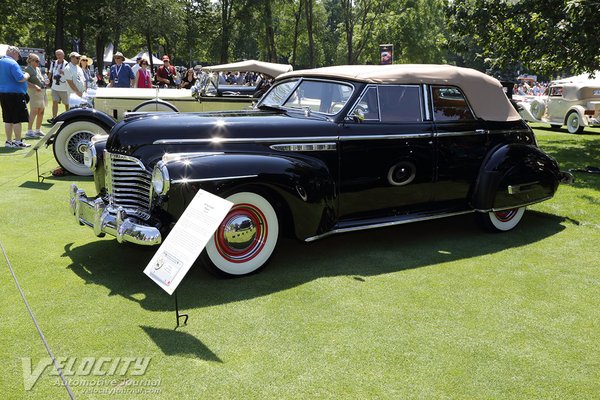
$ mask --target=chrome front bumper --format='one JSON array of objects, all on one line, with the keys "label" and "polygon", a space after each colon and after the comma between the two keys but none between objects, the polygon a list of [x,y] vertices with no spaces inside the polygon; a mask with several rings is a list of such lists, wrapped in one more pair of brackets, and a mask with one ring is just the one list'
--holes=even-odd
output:
[{"label": "chrome front bumper", "polygon": [[106,234],[116,237],[119,243],[128,242],[141,245],[156,245],[161,243],[162,239],[160,231],[156,228],[138,223],[139,219],[128,216],[123,208],[113,209],[105,204],[101,198],[88,198],[84,190],[79,189],[73,184],[70,189],[70,205],[77,222],[81,225],[85,225],[92,227],[96,236],[102,237]]}]

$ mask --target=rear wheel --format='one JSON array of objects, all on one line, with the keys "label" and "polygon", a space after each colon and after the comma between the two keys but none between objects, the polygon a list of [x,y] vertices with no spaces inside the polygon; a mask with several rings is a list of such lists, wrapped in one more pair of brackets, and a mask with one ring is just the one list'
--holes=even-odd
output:
[{"label": "rear wheel", "polygon": [[575,134],[579,134],[582,133],[584,128],[581,122],[579,115],[576,111],[571,111],[573,112],[569,113],[566,119],[566,123],[567,127],[569,133]]},{"label": "rear wheel", "polygon": [[98,123],[90,121],[76,121],[67,124],[60,129],[54,140],[53,150],[55,158],[61,167],[73,174],[83,176],[88,176],[92,175],[92,171],[84,165],[84,153],[91,144],[92,136],[101,134],[104,135],[108,134],[107,129]]},{"label": "rear wheel", "polygon": [[490,232],[505,232],[514,229],[519,223],[521,221],[525,211],[525,207],[521,207],[508,210],[499,211],[495,212],[493,211],[485,213],[476,213],[476,217],[477,221],[482,228]]},{"label": "rear wheel", "polygon": [[219,275],[232,277],[248,275],[257,271],[262,268],[271,256],[278,242],[279,230],[279,220],[274,208],[266,198],[256,193],[250,192],[240,192],[230,196],[226,199],[233,202],[233,206],[207,245],[205,250],[202,254],[202,260],[208,270]]}]

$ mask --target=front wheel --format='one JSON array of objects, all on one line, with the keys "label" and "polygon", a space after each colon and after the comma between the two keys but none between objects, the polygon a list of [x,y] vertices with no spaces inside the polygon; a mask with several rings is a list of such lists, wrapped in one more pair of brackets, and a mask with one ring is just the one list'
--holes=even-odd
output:
[{"label": "front wheel", "polygon": [[73,174],[83,176],[88,176],[92,175],[92,171],[84,165],[84,153],[91,144],[91,140],[94,135],[104,135],[108,134],[107,128],[95,122],[89,121],[76,121],[67,124],[60,129],[55,138],[53,148],[54,155],[56,160],[62,168]]},{"label": "front wheel", "polygon": [[584,128],[581,122],[579,115],[576,111],[572,111],[567,117],[566,122],[567,128],[569,133],[574,134],[578,134],[582,133]]},{"label": "front wheel", "polygon": [[484,213],[480,212],[476,213],[476,217],[477,221],[482,228],[490,232],[505,232],[514,229],[519,223],[521,221],[525,211],[525,207],[521,207],[508,210],[494,212],[494,211]]},{"label": "front wheel", "polygon": [[260,195],[252,192],[240,192],[230,196],[226,199],[235,203],[208,243],[202,255],[202,261],[208,270],[219,275],[231,277],[248,275],[261,269],[271,256],[278,242],[279,230],[279,224],[277,214],[270,202]]}]

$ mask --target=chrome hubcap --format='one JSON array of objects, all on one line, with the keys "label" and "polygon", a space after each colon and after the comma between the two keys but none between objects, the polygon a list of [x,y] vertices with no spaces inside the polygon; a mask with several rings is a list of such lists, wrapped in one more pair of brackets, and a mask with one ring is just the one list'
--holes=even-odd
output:
[{"label": "chrome hubcap", "polygon": [[494,213],[495,216],[498,221],[503,222],[507,222],[514,218],[517,213],[518,209],[514,209],[510,210],[500,211]]},{"label": "chrome hubcap", "polygon": [[238,204],[233,207],[225,218],[215,234],[215,242],[217,250],[222,257],[231,262],[238,263],[246,262],[258,255],[265,245],[268,233],[268,228],[265,216],[259,209],[250,204]]},{"label": "chrome hubcap", "polygon": [[80,164],[84,164],[84,154],[90,145],[90,142],[93,136],[92,132],[77,132],[69,138],[66,144],[66,152],[71,161]]}]

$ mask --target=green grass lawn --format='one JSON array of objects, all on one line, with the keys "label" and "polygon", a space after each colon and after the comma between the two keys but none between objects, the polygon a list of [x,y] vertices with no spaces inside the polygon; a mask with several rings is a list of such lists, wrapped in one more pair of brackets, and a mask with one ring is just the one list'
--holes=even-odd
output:
[{"label": "green grass lawn", "polygon": [[[531,207],[517,230],[504,234],[483,234],[468,216],[335,236],[310,244],[285,239],[264,272],[242,279],[220,280],[194,266],[179,288],[179,305],[190,317],[188,325],[175,330],[174,300],[142,273],[154,249],[118,244],[114,238],[96,238],[90,229],[76,225],[68,207],[68,187],[73,181],[93,194],[92,180],[71,176],[36,181],[35,157],[23,158],[26,151],[0,148],[0,240],[53,353],[85,371],[85,359],[107,357],[107,365],[127,357],[150,357],[150,363],[142,376],[114,373],[107,376],[79,373],[69,377],[76,398],[253,399],[338,399],[342,398],[437,399],[600,399],[600,176],[576,172],[576,184],[561,187],[554,199]],[[25,390],[23,360],[31,359],[32,368],[48,356],[10,274],[3,255],[0,260],[0,386],[3,398],[50,399],[69,398],[49,366],[31,390]],[[600,165],[600,129],[587,130],[583,135],[571,135],[535,126],[540,147],[559,160],[563,169]],[[39,151],[41,171],[46,173],[57,166],[50,148]],[[111,396],[101,391],[118,390]]]}]

